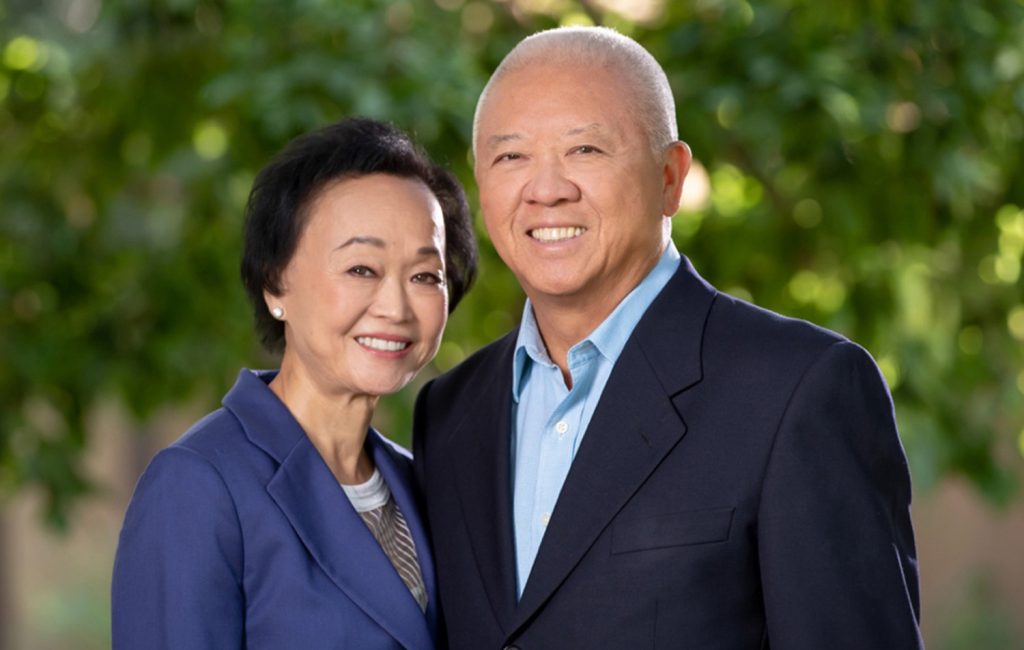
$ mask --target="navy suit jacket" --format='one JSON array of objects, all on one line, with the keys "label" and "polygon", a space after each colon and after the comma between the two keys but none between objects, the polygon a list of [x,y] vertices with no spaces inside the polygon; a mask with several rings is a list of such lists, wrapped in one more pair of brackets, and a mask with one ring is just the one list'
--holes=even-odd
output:
[{"label": "navy suit jacket", "polygon": [[125,519],[115,560],[112,590],[113,647],[117,650],[335,649],[433,649],[439,616],[432,557],[413,487],[409,454],[371,430],[365,443],[411,530],[429,597],[428,609],[424,614],[303,430],[266,384],[274,375],[243,370],[220,408],[200,421],[183,437],[155,457],[139,481]]},{"label": "navy suit jacket", "polygon": [[449,641],[453,649],[650,648],[813,650],[896,650],[920,648],[917,571],[910,515],[910,478],[886,386],[867,352],[834,333],[776,315],[715,291],[685,261],[639,322],[615,365],[557,501],[521,599],[516,598],[512,504],[511,387],[515,331],[492,344],[422,389],[418,399],[414,440],[416,475],[424,487]]}]

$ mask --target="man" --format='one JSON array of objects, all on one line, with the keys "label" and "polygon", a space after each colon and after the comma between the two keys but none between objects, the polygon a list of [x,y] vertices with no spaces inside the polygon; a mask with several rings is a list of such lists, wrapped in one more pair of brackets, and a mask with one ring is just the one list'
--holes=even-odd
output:
[{"label": "man", "polygon": [[717,291],[700,278],[671,242],[669,217],[676,212],[690,160],[689,149],[677,139],[673,99],[664,73],[651,56],[631,39],[601,28],[569,28],[538,33],[522,41],[502,62],[480,97],[474,124],[475,170],[487,232],[528,296],[521,326],[424,388],[418,400],[414,440],[417,472],[426,497],[449,640],[454,649],[667,648],[885,650],[921,647],[916,559],[909,513],[910,481],[887,390],[868,353],[836,334],[756,308]]}]

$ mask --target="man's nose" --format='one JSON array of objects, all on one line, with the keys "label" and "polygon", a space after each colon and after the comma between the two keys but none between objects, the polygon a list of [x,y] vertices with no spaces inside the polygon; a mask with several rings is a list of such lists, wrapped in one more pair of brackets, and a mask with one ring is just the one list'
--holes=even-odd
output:
[{"label": "man's nose", "polygon": [[395,275],[384,279],[379,286],[370,309],[371,315],[389,320],[393,322],[406,322],[412,318],[412,311],[405,283]]},{"label": "man's nose", "polygon": [[532,176],[524,190],[524,200],[530,203],[535,203],[547,206],[553,206],[563,202],[572,202],[580,199],[580,189],[567,175],[563,161],[557,156],[539,157],[535,162]]}]

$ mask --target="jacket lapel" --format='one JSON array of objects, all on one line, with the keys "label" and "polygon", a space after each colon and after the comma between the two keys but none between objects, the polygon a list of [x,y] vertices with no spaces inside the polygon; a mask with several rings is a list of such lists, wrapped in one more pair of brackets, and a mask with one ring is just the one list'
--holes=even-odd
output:
[{"label": "jacket lapel", "polygon": [[267,487],[268,492],[281,509],[316,562],[345,595],[409,650],[431,647],[431,640],[423,614],[379,545],[350,503],[312,443],[305,436],[284,460]]},{"label": "jacket lapel", "polygon": [[[379,545],[353,507],[316,449],[286,408],[265,384],[273,378],[273,373],[256,374],[243,369],[236,385],[223,402],[239,419],[250,440],[279,462],[279,467],[267,485],[267,492],[281,510],[314,560],[344,595],[409,650],[434,647],[426,618]],[[420,536],[416,538],[417,550],[427,547],[408,493],[396,488],[401,482],[394,461],[376,450],[382,443],[372,431],[368,442],[376,462],[408,521],[415,519]]]},{"label": "jacket lapel", "polygon": [[375,431],[370,431],[367,443],[370,447],[374,463],[381,473],[406,521],[413,539],[421,573],[428,596],[427,608],[425,613],[428,626],[432,638],[436,636],[439,613],[438,604],[438,595],[433,556],[425,526],[420,514],[422,506],[411,488],[414,483],[410,464],[399,461],[396,456],[401,453],[391,447],[390,443]]},{"label": "jacket lapel", "polygon": [[465,416],[451,434],[449,446],[461,504],[476,563],[486,589],[488,598],[497,620],[503,629],[511,623],[516,602],[515,564],[510,466],[512,357],[516,332],[512,331],[496,348],[494,364],[485,364],[488,372],[473,389],[474,399]]},{"label": "jacket lapel", "polygon": [[679,270],[641,319],[616,363],[563,486],[518,607],[512,632],[527,622],[561,584],[615,516],[686,433],[686,423],[674,407],[672,397],[701,380],[700,350],[703,326],[716,291],[702,281],[684,257]]}]

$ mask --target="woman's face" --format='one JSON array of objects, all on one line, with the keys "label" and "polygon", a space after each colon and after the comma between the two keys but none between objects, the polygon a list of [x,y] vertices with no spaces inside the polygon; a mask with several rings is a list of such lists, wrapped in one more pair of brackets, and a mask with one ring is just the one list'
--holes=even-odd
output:
[{"label": "woman's face", "polygon": [[285,321],[285,359],[282,365],[292,364],[327,394],[385,395],[400,390],[436,353],[447,317],[447,293],[445,283],[445,236],[442,210],[433,194],[422,181],[383,174],[373,174],[329,184],[311,203],[306,224],[292,258],[282,275],[282,296],[264,294],[269,308],[282,307]]}]

